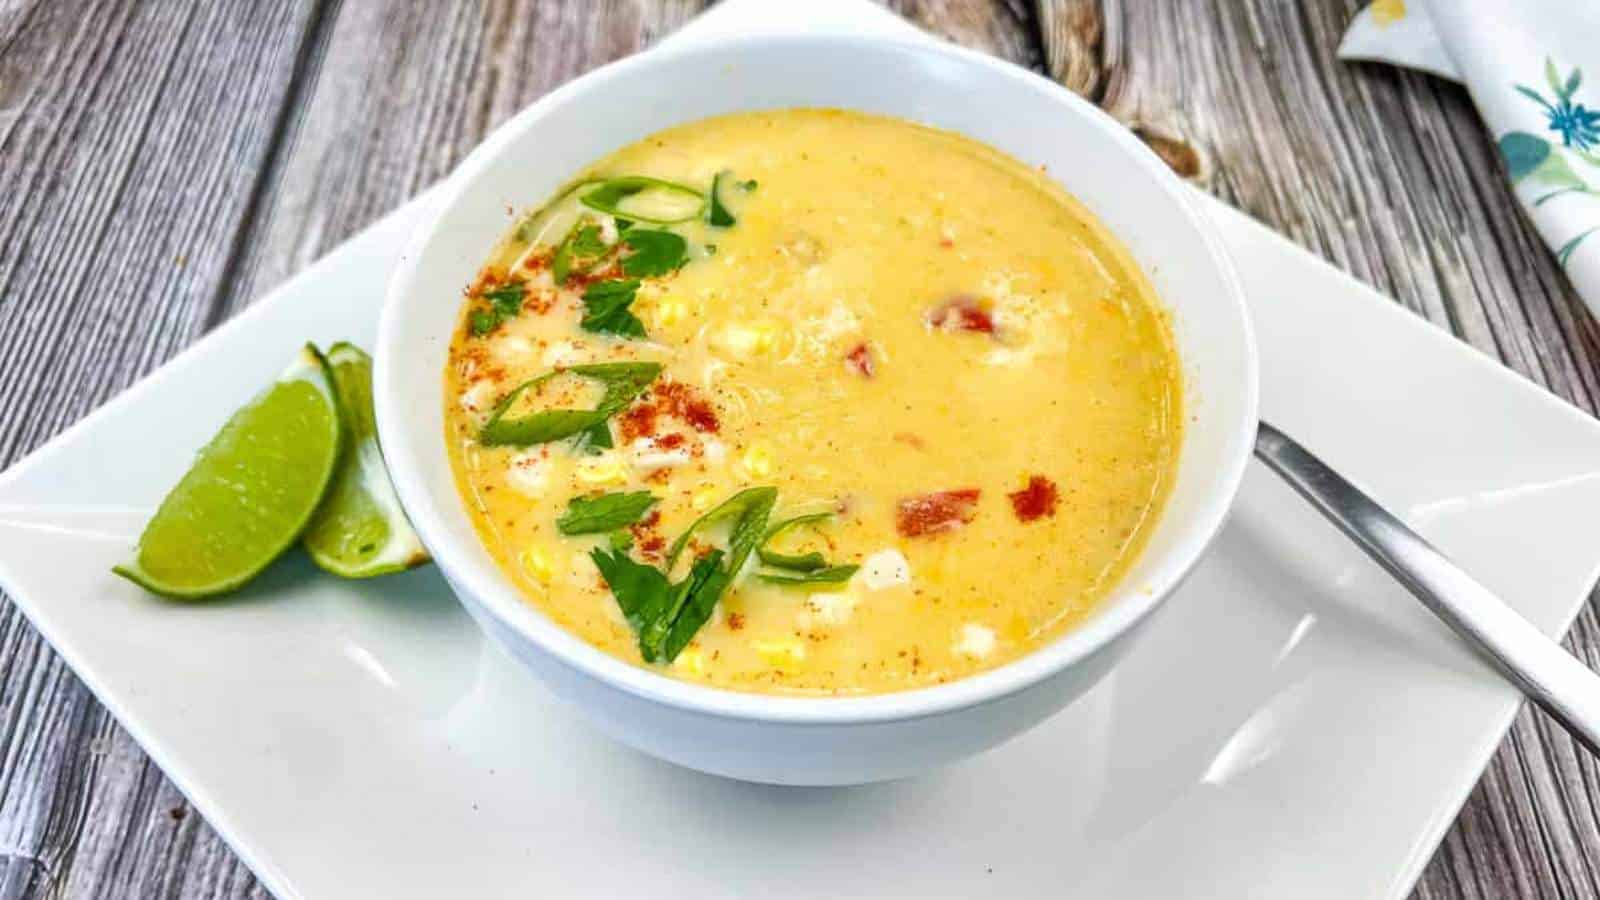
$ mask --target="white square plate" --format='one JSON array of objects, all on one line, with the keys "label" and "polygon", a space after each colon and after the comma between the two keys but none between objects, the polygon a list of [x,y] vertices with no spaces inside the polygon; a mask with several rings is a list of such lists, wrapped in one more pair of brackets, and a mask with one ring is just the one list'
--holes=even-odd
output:
[{"label": "white square plate", "polygon": [[[1426,861],[1513,717],[1518,696],[1268,472],[1252,469],[1231,522],[1209,556],[1116,673],[1071,709],[1005,747],[931,777],[860,789],[780,789],[720,781],[654,761],[602,739],[484,642],[431,569],[359,584],[324,577],[295,555],[232,600],[191,606],[154,600],[108,573],[196,447],[305,340],[371,342],[384,279],[400,247],[438,197],[430,192],[391,214],[0,477],[0,580],[47,638],[276,894],[287,897],[722,896],[1157,896],[1370,897],[1403,895]],[[1377,495],[1550,634],[1560,633],[1583,603],[1597,573],[1591,513],[1600,506],[1600,425],[1228,208],[1209,204],[1249,292],[1262,350],[1264,414]],[[781,27],[910,28],[855,0],[784,4]],[[769,27],[777,6],[730,0],[673,40],[742,27]]]}]

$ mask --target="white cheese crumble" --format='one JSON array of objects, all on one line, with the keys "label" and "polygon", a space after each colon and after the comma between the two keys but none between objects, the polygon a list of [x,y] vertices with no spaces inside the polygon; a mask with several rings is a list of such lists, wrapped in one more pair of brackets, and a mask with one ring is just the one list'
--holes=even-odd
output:
[{"label": "white cheese crumble", "polygon": [[992,315],[995,323],[998,338],[1013,339],[1035,332],[1049,316],[1060,312],[1049,308],[1036,296],[1017,290],[1012,277],[1006,274],[994,273],[984,279],[981,288],[982,293],[993,301]]},{"label": "white cheese crumble", "polygon": [[713,390],[729,367],[728,363],[720,359],[712,358],[703,363],[701,379],[703,389],[709,391]]},{"label": "white cheese crumble", "polygon": [[585,458],[576,464],[573,474],[578,482],[587,487],[625,483],[630,479],[631,469],[629,462],[614,450],[605,450],[600,453]]},{"label": "white cheese crumble", "polygon": [[1022,366],[1031,363],[1036,354],[1031,346],[1023,349],[1016,349],[1009,347],[1000,347],[990,350],[983,358],[984,363],[991,366]]},{"label": "white cheese crumble", "polygon": [[769,323],[761,322],[750,324],[739,322],[726,326],[711,339],[713,347],[723,353],[739,359],[747,359],[766,352],[772,348],[776,337],[776,328]]},{"label": "white cheese crumble", "polygon": [[530,498],[537,498],[543,495],[548,485],[550,474],[550,464],[543,451],[529,451],[519,452],[510,459],[506,475],[507,484],[518,492]]},{"label": "white cheese crumble", "polygon": [[635,440],[629,447],[633,465],[640,470],[648,472],[663,468],[675,467],[689,463],[692,459],[690,452],[683,446],[667,449],[660,448],[654,438],[645,437]]},{"label": "white cheese crumble", "polygon": [[586,362],[587,355],[575,343],[568,341],[559,341],[551,344],[546,350],[543,356],[543,362],[545,366],[551,368],[566,367]]},{"label": "white cheese crumble", "polygon": [[494,341],[491,346],[492,352],[497,359],[509,362],[518,362],[532,356],[534,352],[534,345],[525,337],[518,335],[508,335]]},{"label": "white cheese crumble", "polygon": [[911,573],[909,562],[901,552],[892,547],[875,553],[864,560],[858,576],[865,587],[875,591],[910,583]]},{"label": "white cheese crumble", "polygon": [[805,325],[806,330],[814,334],[820,342],[829,343],[844,336],[858,333],[861,328],[860,319],[843,302],[835,301],[824,316],[808,320]]},{"label": "white cheese crumble", "polygon": [[813,592],[806,597],[806,606],[814,618],[810,620],[828,625],[840,625],[848,622],[857,603],[857,598],[851,594],[845,593]]},{"label": "white cheese crumble", "polygon": [[993,651],[996,641],[995,633],[990,628],[980,625],[968,623],[962,626],[959,639],[953,648],[956,653],[975,658],[985,658]]},{"label": "white cheese crumble", "polygon": [[491,406],[494,392],[494,384],[489,380],[483,379],[474,382],[460,394],[459,401],[462,408],[469,413],[478,413],[486,410]]}]

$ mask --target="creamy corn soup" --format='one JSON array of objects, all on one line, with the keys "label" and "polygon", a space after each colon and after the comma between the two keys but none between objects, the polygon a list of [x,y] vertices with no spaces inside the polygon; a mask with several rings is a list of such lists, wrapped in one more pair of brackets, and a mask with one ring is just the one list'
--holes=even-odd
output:
[{"label": "creamy corn soup", "polygon": [[741,690],[825,695],[869,693],[933,685],[1011,661],[1080,622],[1120,580],[1160,512],[1183,436],[1179,364],[1167,322],[1148,284],[1110,233],[1045,175],[970,139],[903,121],[835,110],[791,110],[716,117],[660,132],[596,163],[543,208],[520,219],[468,290],[445,374],[446,438],[459,489],[488,550],[531,603],[597,648],[678,678]]}]

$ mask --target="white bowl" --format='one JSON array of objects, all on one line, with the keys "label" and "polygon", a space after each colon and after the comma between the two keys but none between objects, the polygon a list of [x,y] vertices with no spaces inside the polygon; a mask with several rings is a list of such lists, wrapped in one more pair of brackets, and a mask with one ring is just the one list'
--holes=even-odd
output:
[{"label": "white bowl", "polygon": [[[1181,582],[1223,523],[1250,453],[1257,415],[1257,360],[1243,298],[1228,260],[1178,182],[1155,156],[1116,122],[1059,86],[1020,68],[965,50],[836,33],[740,39],[645,54],[604,67],[555,91],[502,126],[451,175],[444,212],[418,238],[393,278],[376,347],[374,394],[380,435],[401,501],[443,573],[480,627],[607,733],[647,753],[699,770],[746,780],[787,784],[850,784],[907,776],[975,754],[1030,728],[1086,691],[1119,659],[1146,619]],[[576,171],[620,146],[675,124],[729,112],[788,107],[840,107],[906,118],[965,134],[1046,169],[1122,239],[1169,308],[1183,361],[1188,421],[1180,468],[1166,509],[1139,560],[1096,614],[1073,631],[1013,663],[950,684],[898,693],[846,698],[777,697],[727,691],[682,682],[615,659],[558,626],[522,597],[481,546],[453,483],[444,441],[442,373],[463,290],[516,213],[538,205]]]}]

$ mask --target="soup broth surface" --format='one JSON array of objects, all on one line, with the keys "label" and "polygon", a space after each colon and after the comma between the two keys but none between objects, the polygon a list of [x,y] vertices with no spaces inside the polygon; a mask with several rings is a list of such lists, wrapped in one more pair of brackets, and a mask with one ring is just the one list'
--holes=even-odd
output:
[{"label": "soup broth surface", "polygon": [[[860,694],[932,685],[1011,661],[1083,620],[1121,579],[1161,511],[1182,439],[1181,374],[1168,323],[1147,282],[1111,234],[1046,175],[965,137],[894,119],[834,110],[787,110],[716,117],[661,132],[598,161],[548,206],[519,220],[468,291],[445,373],[446,438],[460,492],[488,550],[531,603],[597,648],[676,677],[739,690],[803,694]],[[752,552],[727,583],[735,526],[760,524],[750,503],[694,530],[669,568],[672,545],[699,518],[748,488],[775,488],[766,527],[800,514],[826,514],[758,542],[778,564]],[[611,362],[656,363],[662,368],[632,397],[614,375],[592,379],[573,367]],[[624,609],[650,599],[687,583],[680,618]],[[555,422],[551,409],[607,413],[580,435],[528,442],[582,421]],[[654,623],[681,647],[646,662],[641,639]],[[632,524],[583,533],[642,504]],[[615,561],[608,581],[595,556]],[[520,384],[548,376],[506,402]]]}]

